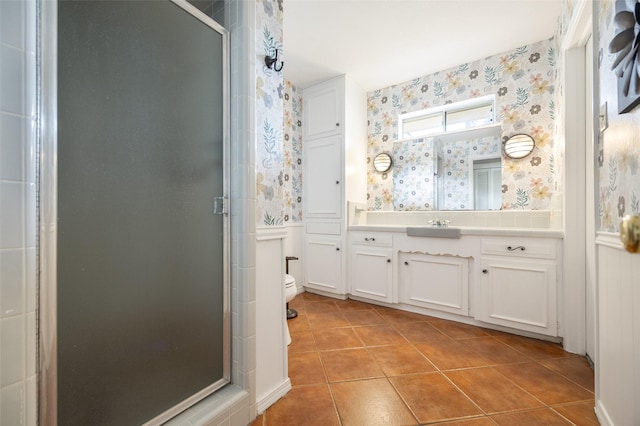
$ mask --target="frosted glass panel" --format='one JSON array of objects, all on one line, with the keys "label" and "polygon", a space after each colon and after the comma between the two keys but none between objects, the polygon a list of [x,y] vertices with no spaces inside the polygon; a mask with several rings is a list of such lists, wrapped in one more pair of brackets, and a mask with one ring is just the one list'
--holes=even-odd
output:
[{"label": "frosted glass panel", "polygon": [[223,216],[212,214],[212,197],[223,195],[223,36],[169,1],[60,1],[59,5],[58,70],[58,337],[58,425],[139,425],[213,384],[223,384],[224,250]]}]

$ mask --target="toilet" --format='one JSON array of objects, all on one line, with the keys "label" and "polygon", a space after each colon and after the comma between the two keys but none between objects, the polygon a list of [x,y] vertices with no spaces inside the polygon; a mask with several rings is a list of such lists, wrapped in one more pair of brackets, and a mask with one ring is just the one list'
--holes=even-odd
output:
[{"label": "toilet", "polygon": [[[286,308],[286,320],[292,319],[297,317],[298,315],[297,311],[289,308],[289,302],[294,299],[297,294],[297,290],[296,281],[294,277],[288,273],[289,271],[289,260],[298,260],[298,258],[293,256],[288,256],[284,259],[286,260],[285,286]],[[288,324],[286,324],[287,332],[286,341],[287,339],[287,345],[291,344],[291,339],[289,331]]]},{"label": "toilet", "polygon": [[[285,273],[285,285],[286,307],[286,320],[294,318],[298,315],[296,311],[288,308],[288,303],[296,297],[297,293],[297,288],[295,278],[291,275]],[[291,339],[289,331],[288,324],[287,325],[287,337],[286,335],[287,345],[291,344]]]}]

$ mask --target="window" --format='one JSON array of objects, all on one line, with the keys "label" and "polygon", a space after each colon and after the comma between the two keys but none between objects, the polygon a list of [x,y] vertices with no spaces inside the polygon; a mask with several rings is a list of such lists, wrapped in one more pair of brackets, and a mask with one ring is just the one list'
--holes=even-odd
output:
[{"label": "window", "polygon": [[488,96],[428,109],[399,115],[398,127],[400,139],[413,138],[445,133],[493,124],[495,120],[494,105],[496,99],[492,96]]}]

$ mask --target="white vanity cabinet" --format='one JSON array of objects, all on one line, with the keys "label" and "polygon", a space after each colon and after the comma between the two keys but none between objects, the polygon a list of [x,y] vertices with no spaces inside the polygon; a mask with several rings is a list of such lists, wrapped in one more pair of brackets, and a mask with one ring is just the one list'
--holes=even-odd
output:
[{"label": "white vanity cabinet", "polygon": [[342,241],[339,236],[317,235],[307,235],[305,248],[306,268],[306,281],[305,286],[309,288],[331,293],[342,293],[343,282],[342,277]]},{"label": "white vanity cabinet", "polygon": [[411,305],[467,316],[469,312],[469,259],[464,257],[401,252],[398,257],[400,290],[400,302]]},{"label": "white vanity cabinet", "polygon": [[350,237],[349,272],[350,294],[368,299],[390,303],[394,301],[393,284],[393,265],[392,234],[351,232]]},{"label": "white vanity cabinet", "polygon": [[557,311],[558,256],[559,244],[557,240],[540,238],[485,238],[482,242],[482,248],[476,319],[485,322],[551,336],[558,336]]},{"label": "white vanity cabinet", "polygon": [[306,218],[325,218],[340,219],[342,212],[342,196],[343,174],[341,170],[342,146],[342,138],[338,135],[305,141],[304,152],[304,186],[306,195],[304,206]]},{"label": "white vanity cabinet", "polygon": [[347,277],[345,266],[348,261],[346,250],[341,249],[347,246],[347,205],[346,200],[361,201],[366,200],[366,155],[367,139],[366,92],[357,87],[350,79],[343,75],[305,89],[302,94],[303,102],[303,167],[304,185],[303,216],[306,224],[304,261],[306,274],[304,284],[307,289],[331,296],[347,297]]}]

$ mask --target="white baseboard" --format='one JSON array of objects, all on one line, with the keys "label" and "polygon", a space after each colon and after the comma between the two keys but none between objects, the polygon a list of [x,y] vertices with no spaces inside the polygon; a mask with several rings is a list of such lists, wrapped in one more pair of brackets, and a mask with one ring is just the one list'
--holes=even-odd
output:
[{"label": "white baseboard", "polygon": [[286,380],[266,395],[257,401],[257,410],[258,414],[261,414],[282,397],[291,389],[291,382],[289,378],[286,378]]},{"label": "white baseboard", "polygon": [[606,409],[602,405],[601,401],[597,400],[596,399],[595,410],[596,416],[601,426],[613,426],[613,423],[607,413]]}]

